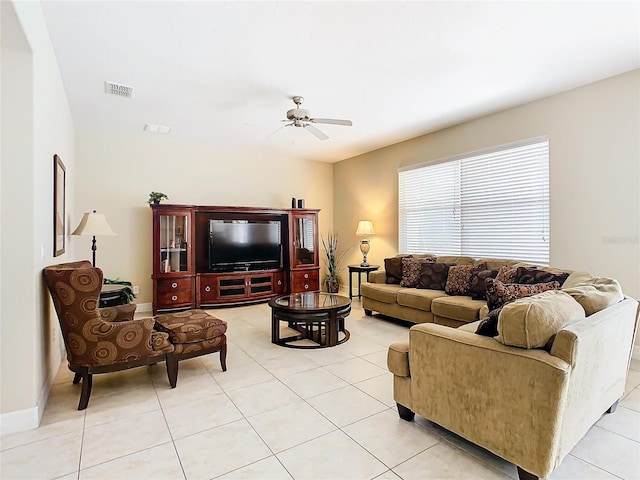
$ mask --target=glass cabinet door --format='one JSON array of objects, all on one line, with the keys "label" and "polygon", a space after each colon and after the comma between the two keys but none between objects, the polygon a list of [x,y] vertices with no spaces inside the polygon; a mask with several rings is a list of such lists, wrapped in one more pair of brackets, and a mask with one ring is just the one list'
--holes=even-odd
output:
[{"label": "glass cabinet door", "polygon": [[159,270],[161,273],[184,272],[188,271],[188,262],[189,226],[187,215],[159,215],[159,241],[160,249],[159,262],[160,260]]},{"label": "glass cabinet door", "polygon": [[294,244],[294,266],[306,266],[315,264],[315,256],[317,247],[316,243],[317,235],[315,229],[315,222],[313,216],[298,216],[294,218],[293,240]]}]

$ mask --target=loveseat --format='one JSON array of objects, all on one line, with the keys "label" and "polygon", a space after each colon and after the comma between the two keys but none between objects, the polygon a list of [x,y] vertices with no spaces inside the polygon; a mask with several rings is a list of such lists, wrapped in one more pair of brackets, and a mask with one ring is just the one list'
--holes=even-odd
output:
[{"label": "loveseat", "polygon": [[[391,344],[388,350],[388,366],[393,375],[394,398],[401,418],[410,422],[416,413],[515,464],[521,480],[547,477],[605,412],[613,412],[623,394],[640,312],[638,301],[624,297],[619,284],[614,279],[598,278],[584,272],[571,272],[561,284],[540,293],[510,300],[500,307],[496,320],[496,335],[488,336],[476,333],[488,318],[486,305],[478,307],[478,320],[472,322],[440,316],[437,301],[448,296],[432,294],[430,311],[396,303],[386,312],[421,314],[413,319],[430,318],[413,326],[408,331],[408,341]],[[369,307],[386,308],[381,300],[369,297]],[[455,320],[461,325],[457,328],[439,324]],[[398,293],[404,288],[396,285],[396,293],[404,304],[408,302]]]},{"label": "loveseat", "polygon": [[[375,312],[391,317],[415,323],[435,323],[452,327],[458,327],[484,318],[489,311],[485,297],[473,298],[469,295],[451,295],[446,292],[446,272],[441,286],[437,288],[421,288],[421,286],[404,286],[400,283],[399,272],[395,273],[395,283],[389,283],[394,276],[386,267],[385,270],[370,272],[369,281],[361,285],[362,306],[366,315],[370,315]],[[486,265],[486,269],[496,272],[503,266],[518,267],[535,267],[530,264],[513,260],[493,258],[476,258],[465,256],[437,256],[430,254],[418,254],[410,257],[442,265],[463,266]],[[543,271],[567,277],[571,271],[549,267],[537,267]],[[401,260],[407,256],[399,255],[392,259],[385,259],[385,266],[390,268],[392,260]],[[480,291],[484,290],[484,283],[480,283]]]}]

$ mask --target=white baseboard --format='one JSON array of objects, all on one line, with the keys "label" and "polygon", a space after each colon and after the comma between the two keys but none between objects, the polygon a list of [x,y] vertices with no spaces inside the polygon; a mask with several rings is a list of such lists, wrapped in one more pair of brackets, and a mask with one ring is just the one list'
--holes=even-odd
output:
[{"label": "white baseboard", "polygon": [[152,312],[152,303],[138,303],[137,306],[136,311],[137,313]]},{"label": "white baseboard", "polygon": [[639,344],[635,344],[633,349],[632,352],[632,359],[636,360],[640,360],[640,346]]},{"label": "white baseboard", "polygon": [[41,419],[47,402],[49,397],[50,389],[50,384],[48,380],[44,386],[37,406],[30,408],[7,413],[0,415],[0,435],[5,435],[33,429],[37,428],[40,424]]}]

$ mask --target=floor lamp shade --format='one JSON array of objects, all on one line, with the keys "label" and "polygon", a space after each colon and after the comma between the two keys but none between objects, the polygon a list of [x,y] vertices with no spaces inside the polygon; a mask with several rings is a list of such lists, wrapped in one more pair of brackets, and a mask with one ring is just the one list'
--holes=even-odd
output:
[{"label": "floor lamp shade", "polygon": [[94,210],[93,212],[84,214],[79,225],[72,233],[72,235],[92,236],[92,259],[93,265],[95,268],[96,249],[97,251],[96,240],[95,236],[100,235],[111,235],[109,236],[117,235],[111,228],[103,214],[99,214]]},{"label": "floor lamp shade", "polygon": [[[373,227],[372,221],[368,220],[359,220],[356,232],[356,236],[360,236],[364,237],[374,235],[375,233]],[[363,260],[361,264],[362,267],[367,267],[370,265],[367,261],[367,255],[370,249],[370,244],[368,238],[363,238],[360,243],[360,249],[363,256]]]}]

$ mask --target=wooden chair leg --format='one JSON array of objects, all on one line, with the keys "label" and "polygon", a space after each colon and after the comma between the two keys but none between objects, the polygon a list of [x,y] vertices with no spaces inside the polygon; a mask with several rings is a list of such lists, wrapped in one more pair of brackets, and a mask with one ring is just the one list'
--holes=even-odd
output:
[{"label": "wooden chair leg", "polygon": [[408,408],[398,403],[395,404],[397,404],[397,408],[400,418],[406,421],[413,421],[413,420],[415,416],[415,412],[412,411]]},{"label": "wooden chair leg", "polygon": [[178,370],[178,357],[174,354],[170,353],[166,355],[166,365],[167,373],[169,381],[171,388],[175,388],[177,384]]},{"label": "wooden chair leg", "polygon": [[619,400],[616,400],[610,407],[606,412],[607,413],[614,413],[616,410],[619,403]]},{"label": "wooden chair leg", "polygon": [[91,394],[92,384],[92,374],[89,373],[87,368],[81,372],[81,376],[82,380],[80,402],[79,400],[78,410],[83,410],[87,408],[89,400]]},{"label": "wooden chair leg", "polygon": [[78,384],[81,380],[82,377],[80,373],[75,373],[74,375],[73,384]]},{"label": "wooden chair leg", "polygon": [[530,473],[530,472],[523,470],[522,468],[518,466],[517,468],[518,476],[519,480],[539,480],[539,477]]},{"label": "wooden chair leg", "polygon": [[225,343],[222,347],[220,353],[220,359],[221,367],[223,372],[227,370],[226,362],[227,348],[227,344]]}]

